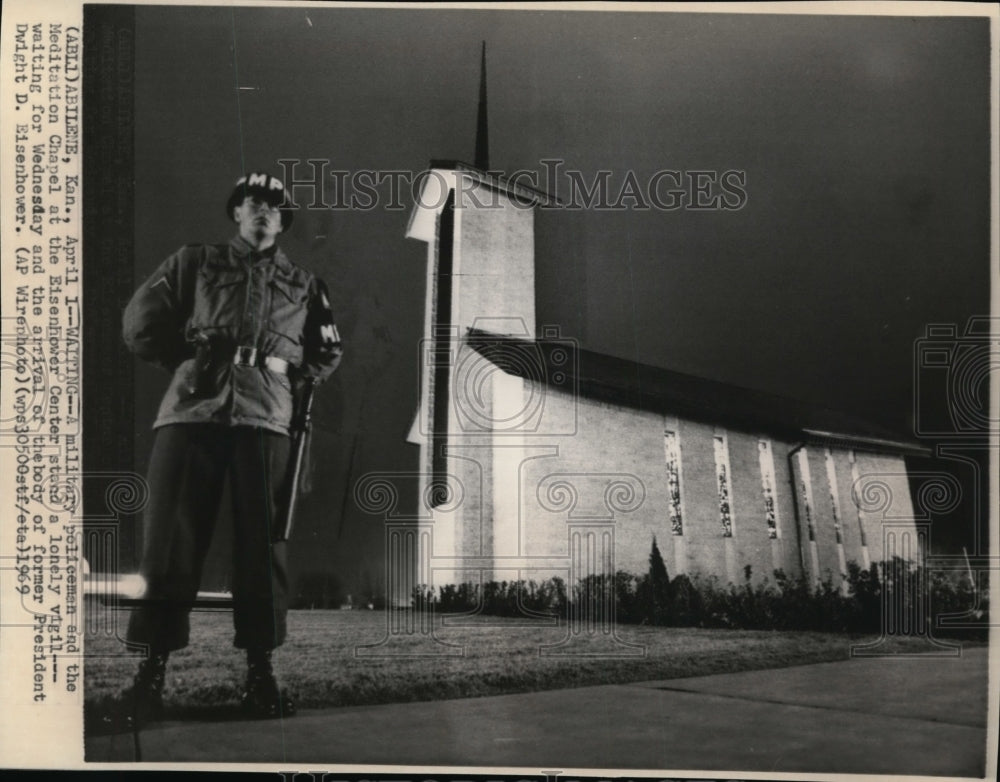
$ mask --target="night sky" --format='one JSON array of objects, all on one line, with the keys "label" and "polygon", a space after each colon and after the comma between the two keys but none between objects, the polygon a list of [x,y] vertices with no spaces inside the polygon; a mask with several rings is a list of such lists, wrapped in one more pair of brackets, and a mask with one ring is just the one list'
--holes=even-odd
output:
[{"label": "night sky", "polygon": [[[481,40],[487,42],[491,161],[493,169],[543,171],[542,159],[558,159],[588,180],[607,169],[613,197],[630,170],[644,184],[657,170],[745,171],[746,203],[741,210],[542,210],[535,221],[538,324],[557,324],[587,349],[838,408],[912,436],[914,344],[932,323],[955,323],[989,312],[989,27],[986,19],[970,19],[472,10],[139,7],[136,12],[135,159],[136,282],[184,242],[224,242],[233,231],[222,208],[232,183],[242,170],[262,168],[281,174],[278,159],[326,159],[333,170],[424,170],[431,158],[473,159]],[[404,195],[404,208],[302,210],[282,244],[291,257],[328,280],[348,350],[340,373],[319,395],[316,414],[325,510],[306,525],[338,527],[341,542],[365,519],[343,496],[347,482],[368,470],[416,470],[416,448],[403,442],[417,403],[417,346],[423,323],[425,244],[403,238],[411,201]],[[151,420],[167,377],[141,370],[137,408],[137,453],[147,454]]]}]

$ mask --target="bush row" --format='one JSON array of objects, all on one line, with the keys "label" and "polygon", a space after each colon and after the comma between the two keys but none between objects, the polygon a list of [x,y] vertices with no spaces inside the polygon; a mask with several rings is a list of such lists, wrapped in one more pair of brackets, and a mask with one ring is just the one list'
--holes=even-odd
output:
[{"label": "bush row", "polygon": [[[965,575],[930,571],[900,558],[873,564],[867,569],[851,562],[841,584],[828,579],[818,583],[804,577],[790,577],[778,569],[770,577],[755,581],[749,566],[744,569],[744,584],[724,586],[717,578],[680,575],[670,579],[654,540],[648,572],[639,576],[621,570],[613,575],[585,577],[569,589],[563,579],[450,584],[434,590],[421,585],[413,590],[412,605],[417,608],[431,606],[442,612],[475,612],[503,616],[540,614],[565,616],[570,606],[598,621],[612,616],[618,622],[652,625],[777,630],[806,630],[854,633],[909,632],[931,627],[934,635],[987,639],[988,597],[984,583],[975,588]],[[883,594],[893,607],[899,626],[885,625]],[[948,614],[961,618],[966,627],[943,627],[936,621]]]}]

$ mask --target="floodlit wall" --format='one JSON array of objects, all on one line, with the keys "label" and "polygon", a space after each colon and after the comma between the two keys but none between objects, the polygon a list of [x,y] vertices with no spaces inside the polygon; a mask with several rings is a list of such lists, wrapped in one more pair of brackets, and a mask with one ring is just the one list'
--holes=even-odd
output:
[{"label": "floodlit wall", "polygon": [[[777,568],[794,577],[804,571],[812,580],[830,580],[837,585],[850,560],[863,566],[882,557],[882,521],[886,514],[896,519],[897,530],[912,530],[912,507],[902,458],[784,442],[762,434],[728,430],[708,424],[590,399],[506,374],[493,364],[481,394],[508,429],[495,434],[488,448],[476,432],[455,432],[455,452],[465,454],[452,464],[465,485],[465,504],[454,516],[458,557],[494,556],[494,566],[482,577],[504,580],[569,577],[570,528],[584,524],[613,531],[613,569],[645,573],[654,536],[671,576],[684,573],[716,578],[721,583],[744,583],[747,566],[753,583],[774,579]],[[679,451],[679,521],[672,516],[667,436]],[[521,410],[533,425],[520,433],[510,432],[512,413]],[[497,400],[502,397],[507,412],[500,417]],[[459,364],[483,367],[481,358]],[[725,493],[719,486],[724,463]],[[913,559],[917,551],[895,552]],[[471,349],[464,345],[457,355],[466,356]],[[857,496],[868,485],[868,499]]]}]

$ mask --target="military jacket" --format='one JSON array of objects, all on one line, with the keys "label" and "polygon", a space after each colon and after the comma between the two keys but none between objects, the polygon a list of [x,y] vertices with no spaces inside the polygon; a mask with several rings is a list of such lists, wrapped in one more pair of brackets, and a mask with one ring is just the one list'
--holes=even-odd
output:
[{"label": "military jacket", "polygon": [[[169,370],[173,376],[159,409],[153,428],[176,423],[216,423],[226,425],[251,425],[287,434],[293,413],[293,384],[307,377],[321,383],[339,364],[342,350],[325,295],[320,295],[320,283],[313,275],[290,261],[276,245],[263,252],[253,250],[239,235],[225,245],[187,245],[171,255],[137,291],[123,313],[123,334],[126,344],[139,357]],[[245,359],[255,347],[256,352],[250,362]],[[282,362],[288,362],[288,371],[281,371]],[[234,360],[239,351],[244,360]]]}]

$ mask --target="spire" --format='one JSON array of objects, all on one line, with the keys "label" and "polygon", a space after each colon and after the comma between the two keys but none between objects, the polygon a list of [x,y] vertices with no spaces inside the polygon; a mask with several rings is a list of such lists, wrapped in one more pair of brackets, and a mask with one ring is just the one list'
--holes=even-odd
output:
[{"label": "spire", "polygon": [[481,70],[479,96],[477,124],[475,154],[474,165],[485,172],[489,170],[489,154],[487,100],[485,41],[482,41]]}]

